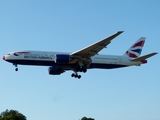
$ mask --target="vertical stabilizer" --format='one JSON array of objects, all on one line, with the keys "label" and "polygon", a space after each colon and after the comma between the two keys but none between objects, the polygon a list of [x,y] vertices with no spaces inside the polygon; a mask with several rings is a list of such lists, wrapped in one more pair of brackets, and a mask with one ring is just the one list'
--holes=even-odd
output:
[{"label": "vertical stabilizer", "polygon": [[143,45],[144,47],[145,39],[147,38],[144,37],[142,37],[138,39],[139,40],[135,42],[137,43],[135,43],[125,52],[123,56],[125,56],[129,58],[130,59],[134,59],[139,57],[142,51]]}]

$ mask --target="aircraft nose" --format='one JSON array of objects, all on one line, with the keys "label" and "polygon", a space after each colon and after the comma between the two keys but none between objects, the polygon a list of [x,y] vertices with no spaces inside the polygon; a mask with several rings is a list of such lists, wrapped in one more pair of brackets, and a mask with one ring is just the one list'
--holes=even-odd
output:
[{"label": "aircraft nose", "polygon": [[5,56],[3,56],[2,59],[5,60]]}]

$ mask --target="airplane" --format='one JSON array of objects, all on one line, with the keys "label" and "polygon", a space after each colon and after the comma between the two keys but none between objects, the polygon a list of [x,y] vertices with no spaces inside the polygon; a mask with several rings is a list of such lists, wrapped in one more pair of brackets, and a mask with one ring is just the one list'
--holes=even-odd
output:
[{"label": "airplane", "polygon": [[88,69],[94,69],[92,68],[103,69],[110,69],[126,67],[133,66],[139,66],[142,64],[148,63],[146,59],[153,56],[157,54],[156,52],[151,53],[143,56],[140,56],[143,46],[145,42],[146,38],[144,37],[139,38],[124,54],[119,56],[113,55],[103,55],[98,53],[102,50],[102,49],[107,47],[111,42],[113,39],[120,35],[124,31],[119,31],[114,34],[89,46],[75,52],[70,53],[64,52],[55,52],[35,51],[28,50],[26,51],[20,51],[10,52],[2,58],[4,60],[11,63],[16,67],[14,71],[18,71],[18,65],[27,65],[46,66],[50,66],[48,69],[48,73],[51,75],[59,75],[71,69],[74,73],[70,76],[80,79],[81,77],[82,76],[78,74],[78,72],[82,72],[86,73]]}]

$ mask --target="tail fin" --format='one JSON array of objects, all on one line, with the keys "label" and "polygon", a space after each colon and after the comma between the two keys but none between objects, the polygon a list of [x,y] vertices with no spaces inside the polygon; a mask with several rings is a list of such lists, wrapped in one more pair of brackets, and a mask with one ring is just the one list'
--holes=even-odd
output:
[{"label": "tail fin", "polygon": [[142,51],[143,46],[145,42],[146,37],[145,39],[145,37],[142,37],[137,40],[139,41],[137,41],[125,52],[123,56],[125,56],[129,58],[130,59],[134,59],[139,57]]}]

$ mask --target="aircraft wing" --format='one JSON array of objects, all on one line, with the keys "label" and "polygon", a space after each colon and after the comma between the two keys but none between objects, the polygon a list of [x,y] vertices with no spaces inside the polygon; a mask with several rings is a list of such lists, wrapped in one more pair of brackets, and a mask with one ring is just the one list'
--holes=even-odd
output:
[{"label": "aircraft wing", "polygon": [[90,58],[90,57],[95,55],[98,54],[99,50],[100,51],[108,45],[111,41],[113,39],[122,33],[124,31],[118,31],[118,32],[104,39],[89,46],[85,48],[75,52],[70,55],[77,56],[83,58]]}]

